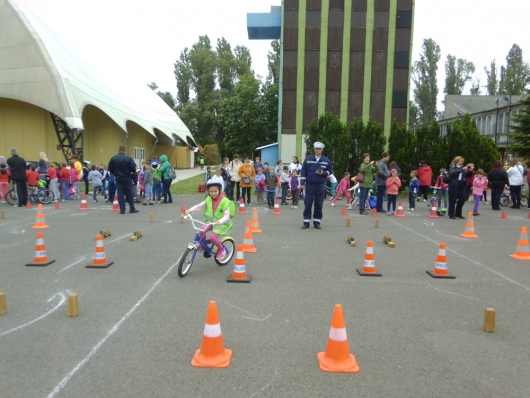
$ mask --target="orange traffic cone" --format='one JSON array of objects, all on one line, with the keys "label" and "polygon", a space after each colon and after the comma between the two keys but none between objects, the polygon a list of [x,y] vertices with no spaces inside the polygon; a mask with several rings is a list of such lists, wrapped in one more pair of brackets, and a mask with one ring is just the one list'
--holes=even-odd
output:
[{"label": "orange traffic cone", "polygon": [[235,262],[234,270],[232,276],[228,277],[227,282],[249,283],[251,280],[251,276],[247,275],[246,271],[242,244],[238,244],[236,257]]},{"label": "orange traffic cone", "polygon": [[254,245],[253,242],[250,220],[246,220],[246,228],[244,236],[243,245],[242,243],[243,252],[248,253],[253,253],[257,252],[257,250]]},{"label": "orange traffic cone", "polygon": [[530,210],[528,213],[527,219],[530,219]]},{"label": "orange traffic cone", "polygon": [[239,208],[237,214],[247,214],[247,212],[245,206],[244,198],[241,198]]},{"label": "orange traffic cone", "polygon": [[504,209],[501,215],[501,219],[505,219],[507,218],[506,213],[506,212]]},{"label": "orange traffic cone", "polygon": [[521,260],[530,260],[530,251],[528,241],[527,232],[527,228],[523,225],[521,232],[516,251],[514,254],[510,254],[509,256],[516,259]]},{"label": "orange traffic cone", "polygon": [[224,345],[216,303],[215,301],[210,301],[206,318],[202,341],[201,348],[197,350],[191,362],[192,365],[197,367],[224,368],[229,366],[232,354],[231,349],[225,349]]},{"label": "orange traffic cone", "polygon": [[393,215],[396,217],[402,217],[404,218],[405,216],[402,204],[402,201],[399,201],[397,208],[397,212]]},{"label": "orange traffic cone", "polygon": [[117,194],[115,194],[114,197],[112,206],[111,211],[114,212],[119,212],[120,210],[119,203],[117,198]]},{"label": "orange traffic cone", "polygon": [[181,208],[181,213],[185,213],[186,210],[185,205],[182,205]]},{"label": "orange traffic cone", "polygon": [[279,207],[278,199],[276,199],[275,202],[274,208],[272,214],[275,215],[280,215],[282,214],[280,210],[280,205]]},{"label": "orange traffic cone", "polygon": [[252,216],[250,229],[252,232],[253,233],[262,233],[262,231],[260,228],[259,224],[257,208],[254,208],[253,211],[253,216]]},{"label": "orange traffic cone", "polygon": [[107,268],[113,264],[113,262],[108,263],[106,258],[105,251],[103,243],[103,235],[98,233],[96,240],[96,245],[92,265],[87,265],[86,268]]},{"label": "orange traffic cone", "polygon": [[28,209],[32,209],[32,205],[31,200],[28,200],[27,203],[26,208]]},{"label": "orange traffic cone", "polygon": [[355,373],[360,370],[355,358],[349,351],[349,347],[342,308],[340,304],[336,304],[335,307],[330,329],[326,351],[317,353],[317,356],[320,368],[324,371],[331,372],[342,372]]},{"label": "orange traffic cone", "polygon": [[377,216],[377,212],[376,208],[373,208],[372,211],[372,216]]},{"label": "orange traffic cone", "polygon": [[373,244],[371,240],[367,241],[367,246],[364,258],[363,265],[361,270],[357,268],[357,272],[362,276],[382,276],[382,274],[378,273],[375,265],[375,258],[373,250]]},{"label": "orange traffic cone", "polygon": [[459,235],[467,238],[478,238],[474,231],[473,213],[469,211],[464,233]]},{"label": "orange traffic cone", "polygon": [[433,203],[429,217],[430,218],[439,218],[437,207],[436,199],[435,201],[434,199]]},{"label": "orange traffic cone", "polygon": [[32,227],[30,228],[35,229],[40,229],[49,228],[45,221],[45,217],[43,213],[42,212],[42,206],[43,205],[39,204],[40,208],[39,206],[38,211],[36,217],[36,224]]},{"label": "orange traffic cone", "polygon": [[56,210],[60,209],[60,206],[58,201],[55,201],[55,208]]},{"label": "orange traffic cone", "polygon": [[46,266],[56,261],[54,260],[49,260],[46,252],[46,248],[44,242],[43,233],[38,231],[35,249],[35,253],[33,263],[26,264],[26,266]]},{"label": "orange traffic cone", "polygon": [[343,207],[342,210],[341,215],[346,216],[346,208]]},{"label": "orange traffic cone", "polygon": [[82,195],[82,197],[81,204],[79,210],[81,211],[85,211],[89,210],[89,209],[87,205],[86,199],[86,195]]},{"label": "orange traffic cone", "polygon": [[436,278],[454,279],[457,278],[449,273],[447,265],[446,247],[445,243],[441,242],[439,247],[439,251],[436,259],[436,263],[433,271],[426,271],[431,277]]}]

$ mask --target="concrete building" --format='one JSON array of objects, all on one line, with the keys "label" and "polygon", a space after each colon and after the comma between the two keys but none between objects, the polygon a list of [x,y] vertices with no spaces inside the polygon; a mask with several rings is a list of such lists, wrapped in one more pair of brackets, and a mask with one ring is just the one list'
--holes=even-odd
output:
[{"label": "concrete building", "polygon": [[105,164],[116,153],[120,145],[125,145],[129,153],[138,164],[154,155],[171,154],[171,162],[173,166],[185,168],[194,166],[193,148],[197,146],[188,129],[173,111],[144,82],[128,82],[126,86],[122,87],[91,68],[88,62],[81,59],[73,48],[35,16],[12,0],[0,0],[0,155],[9,156],[9,147],[17,147],[21,156],[28,160],[38,160],[39,151],[45,152],[49,160],[61,162],[75,153],[82,159]]},{"label": "concrete building", "polygon": [[370,119],[382,124],[385,134],[389,136],[392,120],[403,123],[408,121],[414,5],[414,0],[283,0],[281,8],[273,7],[270,14],[249,14],[247,20],[249,39],[281,39],[281,61],[279,121],[278,131],[280,144],[279,157],[284,158],[305,154],[304,134],[308,132],[308,124],[326,112],[331,112],[347,124],[357,118],[366,122]]}]

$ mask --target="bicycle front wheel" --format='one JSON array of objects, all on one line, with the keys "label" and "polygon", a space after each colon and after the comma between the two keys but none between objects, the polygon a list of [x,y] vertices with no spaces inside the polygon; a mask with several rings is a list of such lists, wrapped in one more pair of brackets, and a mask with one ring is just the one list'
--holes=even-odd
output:
[{"label": "bicycle front wheel", "polygon": [[181,278],[182,277],[186,276],[189,271],[190,270],[193,263],[194,257],[195,249],[193,249],[187,248],[181,257],[181,258],[178,265],[178,274]]},{"label": "bicycle front wheel", "polygon": [[510,198],[506,195],[502,195],[500,199],[500,205],[504,207],[508,206],[510,202]]},{"label": "bicycle front wheel", "polygon": [[219,266],[223,266],[229,263],[233,257],[235,252],[235,248],[236,248],[234,239],[230,237],[225,237],[221,239],[221,240],[227,251],[224,257],[222,258],[215,257],[215,261]]},{"label": "bicycle front wheel", "polygon": [[44,204],[48,204],[52,203],[54,199],[54,195],[52,191],[48,189],[43,189],[38,192],[38,199],[40,203]]},{"label": "bicycle front wheel", "polygon": [[17,200],[16,193],[14,189],[13,189],[9,191],[8,192],[5,197],[6,200],[8,204],[12,205],[16,205],[17,204]]}]

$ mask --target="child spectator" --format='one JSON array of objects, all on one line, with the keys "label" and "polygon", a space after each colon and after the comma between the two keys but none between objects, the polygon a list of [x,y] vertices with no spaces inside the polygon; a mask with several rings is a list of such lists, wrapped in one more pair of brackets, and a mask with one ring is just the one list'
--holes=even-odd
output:
[{"label": "child spectator", "polygon": [[484,192],[484,187],[487,185],[488,181],[484,174],[484,170],[480,169],[476,173],[476,175],[473,180],[473,195],[475,203],[473,211],[473,216],[479,216],[478,210],[481,199]]},{"label": "child spectator", "polygon": [[55,169],[55,168],[51,162],[46,162],[46,166],[48,167],[47,172],[47,174],[49,182],[49,188],[52,192],[54,195],[54,202],[58,201],[60,197],[58,187],[58,182],[57,173]]},{"label": "child spectator", "polygon": [[89,186],[88,175],[90,172],[89,166],[88,165],[92,162],[88,161],[84,161],[83,163],[82,174],[82,178],[85,184],[85,195],[88,195],[89,193]]},{"label": "child spectator", "polygon": [[328,180],[330,181],[331,185],[331,195],[330,200],[332,200],[335,198],[336,194],[336,188],[338,184],[338,182],[336,178],[333,173],[328,176]]},{"label": "child spectator", "polygon": [[257,173],[255,180],[255,188],[257,199],[257,203],[258,205],[263,204],[265,204],[264,197],[264,192],[266,189],[265,175],[263,174],[263,170],[260,166],[259,168],[258,166]]},{"label": "child spectator", "polygon": [[[395,167],[390,170],[390,176],[387,180],[386,183],[388,200],[387,205],[387,215],[391,215],[395,213],[396,209],[396,203],[399,190],[401,186],[401,181],[398,176],[398,171]],[[392,204],[392,212],[390,209]]]},{"label": "child spectator", "polygon": [[93,192],[93,199],[94,203],[98,202],[97,198],[97,194],[102,192],[103,186],[101,173],[98,171],[96,165],[92,165],[91,168],[91,172],[89,173],[88,180],[92,182]]},{"label": "child spectator", "polygon": [[138,180],[140,189],[140,196],[144,195],[144,199],[145,197],[145,193],[144,178],[144,174],[146,169],[146,165],[147,161],[142,164],[142,168],[138,176]]},{"label": "child spectator", "polygon": [[[334,207],[336,202],[341,194],[343,194],[346,196],[348,205],[347,206],[348,209],[351,209],[350,202],[350,174],[349,172],[345,172],[336,190],[336,193],[332,201],[331,206]],[[332,173],[330,176],[333,175]]]},{"label": "child spectator", "polygon": [[150,163],[146,162],[144,165],[145,169],[143,173],[143,183],[145,191],[144,200],[143,206],[144,205],[153,205],[154,201],[153,192],[153,171],[152,171]]},{"label": "child spectator", "polygon": [[283,165],[283,170],[280,176],[281,185],[282,199],[281,203],[282,205],[286,205],[288,204],[286,200],[289,186],[289,168],[286,164],[284,167]]},{"label": "child spectator", "polygon": [[296,209],[297,209],[298,204],[299,200],[300,189],[301,185],[299,176],[298,175],[298,170],[293,168],[289,184],[289,188],[291,189],[292,203],[292,204],[291,208]]},{"label": "child spectator", "polygon": [[70,184],[70,188],[69,192],[71,195],[73,200],[74,199],[79,199],[79,182],[78,173],[75,166],[75,162],[70,162],[70,175],[71,179]]},{"label": "child spectator", "polygon": [[67,163],[63,162],[61,164],[61,168],[59,173],[63,197],[62,201],[66,201],[70,200],[69,190],[70,186],[70,170],[66,168],[66,164]]},{"label": "child spectator", "polygon": [[281,192],[282,194],[281,187],[281,181],[282,165],[283,163],[281,159],[278,159],[276,163],[275,170],[275,174],[277,178],[277,182],[275,196],[279,198],[281,197]]},{"label": "child spectator", "polygon": [[277,177],[275,173],[275,170],[273,166],[270,166],[269,171],[266,176],[267,201],[269,210],[274,208],[275,195],[277,182]]},{"label": "child spectator", "polygon": [[36,166],[31,164],[30,169],[30,170],[26,172],[27,179],[27,183],[29,187],[37,187],[40,176],[38,172],[36,170]]},{"label": "child spectator", "polygon": [[[484,185],[483,196],[481,202],[486,203],[484,204],[489,204],[488,200],[487,199],[487,192],[489,179],[488,181],[487,178],[486,179],[486,184]],[[530,207],[530,202],[529,205]],[[486,175],[484,176],[486,177]]]},{"label": "child spectator", "polygon": [[161,173],[158,167],[160,167],[159,166],[158,162],[152,162],[151,164],[153,172],[153,195],[156,201],[160,204],[161,202],[162,191],[161,178]]},{"label": "child spectator", "polygon": [[7,169],[7,167],[6,163],[2,163],[1,165],[0,163],[0,197],[1,203],[6,203],[6,195],[9,190],[9,185],[10,173]]},{"label": "child spectator", "polygon": [[437,178],[435,185],[435,188],[438,188],[438,192],[437,196],[438,200],[437,206],[441,207],[441,202],[443,197],[444,208],[448,208],[448,184],[443,181],[443,176],[446,171],[445,167],[440,169],[440,174]]},{"label": "child spectator", "polygon": [[409,211],[415,211],[415,207],[416,195],[418,194],[418,190],[420,185],[419,181],[417,177],[417,171],[413,170],[410,174],[411,179],[409,183],[409,187],[408,191],[409,195]]},{"label": "child spectator", "polygon": [[116,190],[115,179],[114,175],[109,171],[107,171],[108,187],[108,197],[109,201],[113,202],[115,197]]},{"label": "child spectator", "polygon": [[[213,175],[210,181],[211,182],[220,183],[223,191],[224,193],[225,185],[225,181],[223,177],[223,169],[220,168],[216,170],[215,175]],[[210,168],[210,166],[207,167]]]},{"label": "child spectator", "polygon": [[[207,184],[207,183],[211,178],[211,166],[207,166],[205,176],[204,183]],[[202,165],[201,168],[202,170]]]}]

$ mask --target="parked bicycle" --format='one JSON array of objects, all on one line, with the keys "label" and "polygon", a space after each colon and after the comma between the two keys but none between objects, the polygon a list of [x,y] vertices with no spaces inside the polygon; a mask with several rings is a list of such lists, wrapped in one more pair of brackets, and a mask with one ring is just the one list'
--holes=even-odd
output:
[{"label": "parked bicycle", "polygon": [[[512,201],[511,196],[509,189],[506,188],[501,195],[500,200],[500,205],[504,207],[510,205],[514,206]],[[528,201],[528,199],[526,195],[521,194],[520,199],[521,206],[525,206],[526,208]]]},{"label": "parked bicycle", "polygon": [[[42,204],[48,204],[52,203],[55,199],[53,192],[49,189],[44,187],[38,186],[28,187],[28,200],[35,204],[41,203]],[[14,188],[7,192],[6,196],[6,200],[8,204],[12,205],[16,205],[18,202],[17,196],[15,188]]]}]

